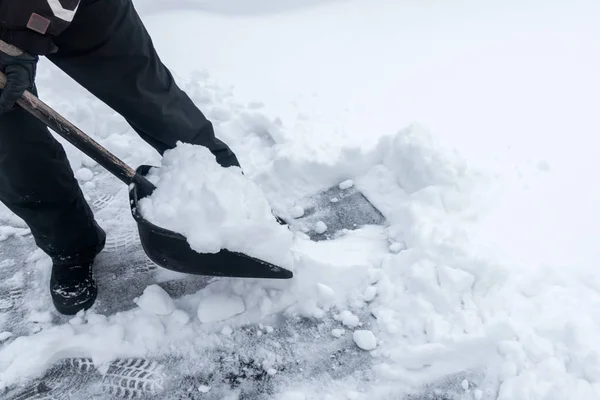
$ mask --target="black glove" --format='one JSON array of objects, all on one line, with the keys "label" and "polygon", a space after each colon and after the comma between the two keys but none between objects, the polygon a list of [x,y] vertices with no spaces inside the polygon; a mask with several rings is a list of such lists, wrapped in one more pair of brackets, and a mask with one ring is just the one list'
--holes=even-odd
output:
[{"label": "black glove", "polygon": [[[37,65],[39,58],[37,55],[33,55],[23,52],[19,55],[10,55],[3,51],[0,51],[0,69],[7,77],[7,82],[5,86],[1,91],[0,96],[0,114],[6,113],[14,107],[16,102],[23,94],[27,90],[33,90]],[[13,46],[11,50],[19,50]],[[19,52],[11,51],[11,54],[15,54]]]}]

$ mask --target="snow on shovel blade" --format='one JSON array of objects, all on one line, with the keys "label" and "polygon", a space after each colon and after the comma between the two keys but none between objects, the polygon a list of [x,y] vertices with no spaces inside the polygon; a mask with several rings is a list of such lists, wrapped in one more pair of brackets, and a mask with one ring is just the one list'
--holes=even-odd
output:
[{"label": "snow on shovel blade", "polygon": [[[288,279],[293,277],[293,273],[288,270],[249,256],[242,253],[232,252],[224,249],[216,253],[198,253],[191,248],[183,235],[157,226],[148,221],[141,215],[138,205],[139,200],[151,194],[151,188],[144,187],[139,180],[134,179],[129,191],[131,211],[133,216],[137,223],[142,247],[150,259],[157,264],[167,269],[188,274],[228,277],[280,279]],[[142,176],[146,175],[151,167],[143,164],[137,169],[136,173]]]}]

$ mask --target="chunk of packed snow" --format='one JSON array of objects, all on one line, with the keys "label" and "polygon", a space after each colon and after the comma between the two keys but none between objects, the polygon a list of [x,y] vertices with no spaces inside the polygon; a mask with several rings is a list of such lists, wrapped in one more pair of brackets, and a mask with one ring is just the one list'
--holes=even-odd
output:
[{"label": "chunk of packed snow", "polygon": [[177,147],[164,153],[160,168],[152,168],[147,177],[158,187],[152,195],[140,200],[139,205],[141,213],[151,222],[184,235],[193,249],[201,253],[214,253],[224,249],[244,253],[280,265],[286,262],[292,245],[293,235],[291,231],[277,222],[273,215],[271,207],[258,185],[243,175],[238,167],[222,168],[209,150],[202,146],[178,143]]},{"label": "chunk of packed snow", "polygon": [[81,161],[83,166],[88,168],[92,168],[97,165],[97,162],[91,158],[85,155],[82,155],[82,157]]},{"label": "chunk of packed snow", "polygon": [[465,379],[461,382],[461,386],[465,391],[469,389],[469,381],[466,379]]},{"label": "chunk of packed snow", "polygon": [[337,337],[335,338],[340,338],[345,332],[345,330],[343,329],[333,329],[331,332],[332,336]]},{"label": "chunk of packed snow", "polygon": [[322,283],[317,283],[317,286],[319,298],[321,305],[326,306],[327,306],[334,302],[335,298],[335,293],[333,289],[329,286],[326,285]]},{"label": "chunk of packed snow", "polygon": [[80,168],[80,169],[76,171],[74,175],[77,180],[82,181],[89,181],[93,179],[94,175],[92,171],[90,169],[86,168]]},{"label": "chunk of packed snow", "polygon": [[2,342],[8,339],[14,335],[10,332],[6,331],[3,332],[0,332],[0,342]]},{"label": "chunk of packed snow", "polygon": [[367,302],[373,301],[376,296],[377,292],[377,290],[376,286],[374,286],[370,285],[372,286],[367,287],[363,295],[363,300]]},{"label": "chunk of packed snow", "polygon": [[359,318],[350,311],[348,310],[344,310],[339,314],[338,318],[342,323],[344,325],[350,328],[353,328],[359,325]]},{"label": "chunk of packed snow", "polygon": [[316,233],[320,234],[324,233],[327,229],[327,225],[322,221],[318,221],[315,225],[315,227],[314,229]]},{"label": "chunk of packed snow", "polygon": [[292,218],[301,218],[304,214],[304,208],[298,205],[295,206],[290,209],[290,214]]},{"label": "chunk of packed snow", "polygon": [[199,320],[203,323],[207,323],[226,320],[242,313],[245,311],[245,303],[241,297],[233,295],[229,296],[224,294],[213,294],[202,299],[198,307],[197,313]]},{"label": "chunk of packed snow", "polygon": [[170,321],[176,325],[177,326],[182,326],[186,325],[190,321],[190,317],[185,311],[181,310],[175,310],[171,313],[170,317]]},{"label": "chunk of packed snow", "polygon": [[198,387],[198,391],[202,393],[207,393],[211,390],[211,386],[201,385]]},{"label": "chunk of packed snow", "polygon": [[369,330],[356,330],[353,334],[353,339],[357,346],[362,349],[369,351],[375,349],[377,345],[377,340],[374,334]]},{"label": "chunk of packed snow", "polygon": [[230,336],[233,332],[233,329],[229,326],[224,326],[221,331],[221,335],[222,334],[226,336]]},{"label": "chunk of packed snow", "polygon": [[351,188],[354,184],[354,182],[353,181],[349,179],[344,181],[339,184],[339,188],[342,190],[345,190]]},{"label": "chunk of packed snow", "polygon": [[141,296],[133,301],[140,307],[140,308],[149,313],[157,315],[170,315],[176,308],[173,300],[165,290],[158,285],[154,284],[147,287],[146,288]]}]

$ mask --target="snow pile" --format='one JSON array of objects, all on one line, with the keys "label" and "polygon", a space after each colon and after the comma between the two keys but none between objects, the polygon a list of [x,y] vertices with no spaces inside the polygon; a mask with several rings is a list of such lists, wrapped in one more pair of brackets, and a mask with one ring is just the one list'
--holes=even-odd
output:
[{"label": "snow pile", "polygon": [[147,177],[158,187],[153,194],[139,201],[140,211],[148,220],[157,225],[184,235],[193,249],[201,253],[215,253],[223,249],[244,253],[282,266],[287,263],[294,236],[286,227],[280,225],[273,216],[270,205],[259,187],[244,175],[238,167],[222,168],[216,161],[214,156],[206,147],[179,143],[176,148],[165,153],[160,168],[152,168]]},{"label": "snow pile", "polygon": [[[537,204],[546,187],[531,180],[518,183],[518,191],[512,186],[497,187],[490,175],[470,170],[450,153],[443,152],[423,130],[405,130],[393,139],[381,163],[356,180],[357,184],[384,213],[391,225],[386,229],[391,251],[383,257],[374,286],[377,290],[368,308],[376,320],[373,331],[382,344],[373,351],[379,378],[387,384],[372,392],[389,394],[397,391],[398,381],[417,386],[454,374],[472,370],[486,371],[485,379],[474,390],[467,382],[465,392],[472,398],[499,399],[598,398],[595,373],[600,367],[593,338],[600,335],[600,319],[588,316],[588,307],[596,308],[600,301],[597,278],[593,277],[596,264],[578,262],[581,256],[551,260],[546,253],[558,254],[558,250],[530,247],[520,248],[513,236],[520,237],[519,226],[524,208],[529,208],[546,221],[553,216],[552,207],[544,207],[542,213]],[[499,206],[501,211],[492,213],[492,217],[502,216],[502,232],[494,231],[487,216]],[[545,223],[526,227],[542,238]],[[529,197],[537,200],[527,204],[520,203]],[[503,203],[521,206],[509,210]],[[490,202],[492,196],[499,196],[500,201]],[[596,252],[590,252],[585,256],[589,260]],[[589,218],[598,215],[590,211]]]}]

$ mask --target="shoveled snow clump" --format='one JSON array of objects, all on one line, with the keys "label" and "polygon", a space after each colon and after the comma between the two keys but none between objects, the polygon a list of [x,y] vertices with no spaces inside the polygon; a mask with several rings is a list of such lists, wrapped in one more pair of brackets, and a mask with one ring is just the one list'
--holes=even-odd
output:
[{"label": "shoveled snow clump", "polygon": [[377,340],[373,333],[369,330],[358,330],[353,333],[353,338],[355,342],[358,347],[364,350],[370,351],[375,349],[377,345]]},{"label": "shoveled snow clump", "polygon": [[318,221],[315,225],[315,232],[318,232],[316,233],[321,234],[327,231],[327,225],[322,221]]},{"label": "shoveled snow clump", "polygon": [[0,342],[2,342],[12,337],[14,335],[10,332],[6,331],[4,332],[0,332]]},{"label": "shoveled snow clump", "polygon": [[171,315],[175,309],[175,304],[173,300],[165,290],[156,284],[154,284],[147,287],[139,298],[135,299],[134,302],[142,309],[150,313],[158,315]]},{"label": "shoveled snow clump", "polygon": [[202,253],[215,253],[223,249],[239,252],[281,265],[286,261],[292,245],[293,235],[286,227],[280,225],[274,217],[270,205],[260,188],[251,180],[243,175],[239,167],[222,168],[210,151],[202,146],[178,143],[177,147],[164,153],[161,168],[153,168],[146,177],[158,187],[152,195],[139,201],[140,212],[150,221],[157,225],[182,234],[186,237],[192,249]]}]

